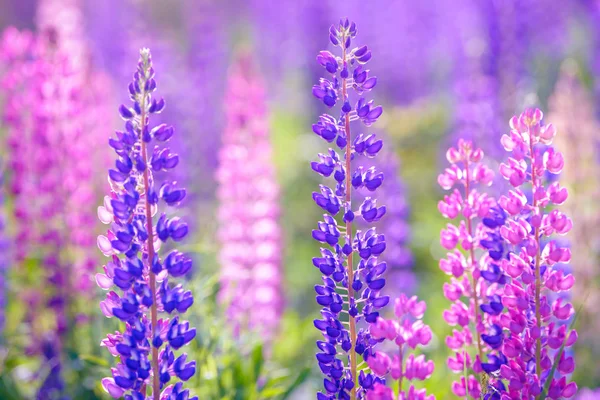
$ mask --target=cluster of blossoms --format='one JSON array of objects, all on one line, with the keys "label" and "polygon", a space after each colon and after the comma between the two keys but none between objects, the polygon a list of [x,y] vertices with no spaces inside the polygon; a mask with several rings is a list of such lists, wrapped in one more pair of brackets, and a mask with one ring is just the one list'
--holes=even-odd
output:
[{"label": "cluster of blossoms", "polygon": [[[443,216],[450,219],[460,218],[458,225],[450,224],[441,233],[441,245],[450,252],[440,262],[440,269],[452,278],[450,283],[445,283],[443,289],[445,297],[453,303],[442,315],[449,325],[458,327],[446,339],[446,344],[455,354],[448,358],[448,366],[452,371],[461,375],[460,380],[453,383],[452,390],[455,395],[461,397],[470,396],[478,400],[481,394],[481,386],[478,379],[471,372],[478,374],[485,368],[488,373],[498,369],[502,360],[497,357],[495,349],[497,348],[496,338],[485,334],[487,326],[493,323],[499,300],[496,296],[497,288],[504,282],[504,276],[496,262],[503,256],[504,248],[497,231],[498,226],[503,225],[505,217],[504,211],[496,205],[494,199],[478,190],[477,186],[489,186],[492,182],[494,174],[482,161],[483,151],[473,146],[472,142],[460,139],[457,148],[449,148],[446,156],[451,165],[438,178],[438,182],[444,190],[455,189],[440,202],[438,208]],[[484,354],[489,354],[490,365],[482,364]],[[468,353],[472,349],[476,354],[474,358]],[[458,251],[459,245],[465,252]]]},{"label": "cluster of blossoms", "polygon": [[0,344],[2,344],[3,340],[5,324],[5,310],[7,298],[6,294],[8,285],[6,283],[6,276],[10,267],[10,253],[11,249],[9,240],[7,236],[5,214],[4,209],[5,205],[4,200],[3,186],[4,180],[3,175],[4,169],[0,163]]},{"label": "cluster of blossoms", "polygon": [[218,236],[221,246],[219,257],[221,268],[219,300],[226,305],[228,317],[237,333],[241,329],[260,329],[261,336],[268,339],[276,333],[282,309],[281,229],[278,223],[279,209],[279,188],[276,182],[275,171],[272,161],[272,152],[266,115],[266,103],[264,86],[257,76],[249,53],[239,56],[231,71],[226,98],[227,125],[223,135],[223,144],[219,154],[220,162],[217,172],[219,208],[218,215],[219,227]]},{"label": "cluster of blossoms", "polygon": [[[541,110],[528,110],[511,120],[511,133],[502,137],[502,146],[513,155],[499,166],[499,172],[513,188],[495,200],[472,189],[475,183],[489,184],[493,177],[491,171],[480,163],[483,154],[469,143],[460,140],[458,149],[450,149],[446,156],[452,165],[439,178],[439,184],[447,190],[459,182],[466,188],[464,196],[457,190],[440,202],[439,209],[447,218],[456,218],[460,213],[466,219],[458,227],[451,225],[442,231],[441,244],[450,251],[460,244],[468,256],[455,250],[440,262],[440,268],[452,277],[452,283],[444,285],[444,295],[455,303],[443,314],[447,322],[462,327],[461,331],[455,330],[445,343],[458,353],[448,361],[449,368],[465,375],[468,367],[476,374],[491,374],[489,384],[482,388],[479,379],[471,375],[454,384],[453,391],[456,395],[477,398],[484,392],[486,399],[534,399],[547,387],[547,398],[571,398],[576,392],[575,382],[567,383],[567,376],[573,372],[575,365],[567,350],[577,340],[577,333],[567,327],[574,312],[565,295],[575,282],[562,266],[570,261],[570,251],[552,236],[566,234],[572,227],[572,221],[558,209],[544,212],[548,206],[564,204],[568,191],[555,180],[544,186],[544,180],[561,172],[564,165],[563,156],[551,146],[556,131],[552,125],[543,125]],[[477,350],[474,361],[466,350],[471,346]],[[478,261],[474,257],[477,249],[485,251]],[[481,221],[474,228],[472,221],[475,217]],[[558,375],[548,375],[554,367]],[[465,295],[468,300],[466,305],[461,300]]]},{"label": "cluster of blossoms", "polygon": [[[506,309],[499,314],[495,328],[503,355],[507,361],[500,369],[500,378],[494,387],[508,399],[533,399],[540,395],[544,386],[548,386],[547,397],[553,399],[572,397],[578,388],[574,382],[567,383],[567,376],[573,372],[575,365],[573,358],[566,353],[577,339],[577,332],[568,328],[569,322],[574,313],[573,307],[563,296],[574,284],[573,276],[563,271],[558,265],[568,263],[571,257],[571,251],[562,245],[555,235],[563,235],[570,231],[572,223],[568,217],[556,208],[545,210],[551,206],[561,205],[567,200],[568,192],[557,180],[545,185],[548,176],[559,174],[565,163],[562,154],[551,147],[556,131],[552,124],[546,125],[542,123],[543,113],[537,109],[530,109],[510,120],[511,132],[502,137],[502,145],[511,155],[506,162],[500,165],[500,174],[514,187],[499,199],[499,203],[508,215],[507,221],[500,229],[500,235],[510,249],[509,255],[501,260],[501,267],[509,279],[501,294],[501,307]],[[554,367],[558,375],[548,375]],[[502,385],[501,378],[509,384]]]},{"label": "cluster of blossoms", "polygon": [[[60,45],[60,38],[50,27],[38,36],[8,28],[3,35],[1,52],[2,86],[6,94],[3,119],[8,128],[7,143],[9,154],[7,164],[12,172],[9,189],[14,201],[13,213],[16,221],[15,257],[18,263],[34,261],[40,265],[45,283],[44,290],[39,291],[39,281],[27,282],[29,287],[20,294],[27,305],[26,321],[30,331],[27,353],[35,355],[43,355],[52,371],[43,384],[39,394],[53,396],[53,392],[62,390],[61,385],[56,377],[60,368],[62,341],[78,315],[74,315],[76,293],[88,298],[92,295],[90,275],[94,265],[93,213],[87,208],[94,196],[95,185],[91,161],[96,147],[92,146],[94,131],[87,130],[88,116],[95,115],[100,103],[96,101],[87,104],[84,97],[90,93],[90,85],[79,78],[70,53],[66,53]],[[54,322],[49,328],[45,310],[51,310]]]},{"label": "cluster of blossoms", "polygon": [[422,318],[426,309],[425,301],[418,301],[416,296],[408,298],[403,293],[395,302],[394,312],[399,321],[389,320],[379,317],[376,323],[370,325],[370,332],[373,339],[381,341],[392,341],[398,346],[397,353],[391,358],[385,353],[378,351],[366,361],[374,373],[382,377],[389,373],[392,379],[398,381],[398,397],[394,397],[394,391],[390,388],[381,383],[376,383],[372,391],[367,392],[366,400],[428,400],[434,400],[435,396],[426,394],[426,389],[416,389],[412,383],[408,389],[403,389],[403,379],[410,381],[416,380],[423,381],[430,377],[434,369],[433,361],[425,359],[424,355],[416,356],[412,353],[405,358],[410,349],[414,350],[419,346],[426,346],[432,339],[431,328],[423,323]]},{"label": "cluster of blossoms", "polygon": [[595,289],[600,275],[597,267],[600,262],[600,233],[597,228],[600,223],[600,213],[597,206],[600,202],[600,164],[598,160],[598,151],[600,144],[598,133],[600,127],[595,116],[595,105],[589,92],[580,82],[577,64],[571,60],[563,64],[561,76],[556,85],[555,92],[550,101],[550,111],[549,118],[560,133],[555,140],[555,145],[561,148],[565,161],[565,166],[560,176],[571,195],[563,210],[573,219],[573,228],[570,234],[570,241],[572,252],[572,268],[577,280],[573,294],[573,303],[582,308],[578,315],[579,335],[577,357],[579,362],[586,365],[586,373],[594,377],[600,377],[600,365],[595,361],[600,355],[600,344],[597,339],[597,334],[600,324],[596,314],[596,305],[600,300],[600,293]]},{"label": "cluster of blossoms", "polygon": [[[178,242],[184,238],[188,231],[187,225],[177,217],[168,217],[164,212],[154,221],[160,203],[175,207],[186,195],[185,189],[177,187],[176,182],[167,181],[157,188],[152,175],[175,168],[179,162],[178,156],[158,144],[168,141],[173,135],[173,128],[164,124],[150,128],[149,115],[160,113],[165,107],[165,100],[151,98],[156,86],[149,49],[142,49],[137,69],[129,86],[132,107],[121,105],[118,112],[125,121],[125,131],[116,132],[118,138],[110,138],[109,143],[118,156],[113,169],[108,170],[111,194],[105,197],[104,205],[98,208],[98,216],[103,223],[111,225],[106,236],[98,236],[98,246],[110,260],[104,267],[104,274],[95,275],[98,285],[106,290],[116,287],[121,293],[111,290],[100,304],[102,312],[109,318],[115,317],[125,323],[125,331],[108,335],[102,343],[120,361],[112,371],[112,377],[102,379],[103,388],[113,397],[129,400],[160,400],[188,398],[189,393],[180,383],[167,386],[173,376],[185,381],[194,375],[196,367],[195,361],[188,362],[185,352],[177,357],[174,352],[194,339],[197,331],[179,317],[193,304],[192,294],[180,285],[171,285],[169,278],[183,277],[191,268],[191,260],[179,251],[172,250],[162,258],[158,253],[160,248],[170,240]],[[154,140],[156,144],[152,150],[147,148]],[[147,388],[151,388],[151,396],[147,397]],[[159,320],[159,313],[168,314]]]},{"label": "cluster of blossoms", "polygon": [[[324,113],[312,128],[316,134],[339,149],[331,148],[311,164],[313,170],[323,177],[334,177],[335,189],[321,184],[319,192],[312,193],[315,203],[325,211],[324,218],[312,233],[313,239],[330,247],[321,249],[321,257],[313,258],[313,264],[323,275],[323,284],[315,286],[317,303],[322,306],[321,319],[314,320],[314,325],[322,332],[324,340],[317,342],[318,352],[316,356],[321,371],[325,374],[324,391],[316,393],[319,400],[346,399],[363,399],[376,383],[382,382],[381,378],[365,372],[359,365],[358,357],[368,360],[373,354],[373,346],[376,342],[369,332],[368,326],[357,326],[360,322],[375,323],[379,315],[378,310],[387,305],[390,299],[380,293],[386,283],[382,275],[388,266],[377,259],[386,248],[385,237],[372,228],[353,233],[353,222],[357,216],[368,223],[377,222],[385,213],[385,207],[379,206],[373,197],[366,197],[358,208],[352,208],[352,189],[365,188],[373,193],[383,182],[383,174],[373,167],[353,166],[352,162],[364,157],[371,158],[377,155],[384,143],[373,134],[358,134],[352,137],[350,127],[359,122],[369,128],[382,113],[382,108],[362,96],[376,85],[376,78],[371,76],[365,65],[371,58],[371,53],[366,46],[350,49],[357,32],[355,24],[346,19],[329,29],[329,38],[332,44],[341,49],[341,56],[336,56],[328,51],[321,51],[316,59],[330,75],[330,79],[321,78],[318,85],[313,86],[313,95],[330,108],[340,104],[339,118]],[[335,217],[339,215],[343,223],[341,227]]]}]

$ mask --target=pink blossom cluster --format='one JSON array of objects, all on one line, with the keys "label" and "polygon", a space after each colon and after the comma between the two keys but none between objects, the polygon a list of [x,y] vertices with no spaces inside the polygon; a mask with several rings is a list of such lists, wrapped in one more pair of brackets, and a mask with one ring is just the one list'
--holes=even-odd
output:
[{"label": "pink blossom cluster", "polygon": [[450,282],[444,284],[443,291],[446,298],[452,303],[449,309],[444,311],[443,317],[449,325],[456,327],[446,339],[446,345],[455,353],[448,358],[447,364],[450,370],[463,376],[452,384],[452,390],[455,395],[461,397],[470,396],[478,400],[482,389],[475,374],[482,373],[481,363],[485,354],[492,354],[492,349],[482,338],[493,317],[483,312],[480,307],[488,296],[496,294],[499,284],[483,278],[481,272],[489,269],[492,261],[484,244],[492,230],[482,222],[488,216],[497,203],[492,197],[478,190],[478,186],[490,186],[495,174],[482,161],[484,155],[482,150],[473,146],[472,142],[459,139],[457,148],[449,148],[446,157],[450,165],[438,178],[438,182],[443,189],[453,191],[439,202],[438,209],[445,218],[460,221],[449,225],[441,231],[440,243],[448,252],[447,257],[440,260],[440,269],[450,277]]},{"label": "pink blossom cluster", "polygon": [[394,313],[398,320],[389,320],[379,317],[376,322],[370,325],[370,333],[373,339],[380,341],[392,341],[398,348],[397,353],[390,357],[385,352],[377,351],[366,360],[369,367],[376,375],[383,377],[389,374],[393,381],[398,381],[399,392],[396,398],[392,389],[381,383],[376,383],[372,391],[367,392],[366,400],[432,400],[436,398],[432,395],[427,395],[425,389],[416,389],[412,383],[408,389],[403,389],[403,380],[414,381],[423,381],[430,377],[434,369],[433,361],[427,360],[423,354],[417,356],[413,353],[407,354],[420,346],[427,346],[432,338],[432,332],[429,326],[423,323],[422,319],[426,309],[426,303],[418,300],[416,296],[408,297],[403,293],[395,300]]},{"label": "pink blossom cluster", "polygon": [[223,145],[219,154],[220,164],[216,176],[219,186],[217,193],[219,200],[218,219],[219,223],[218,236],[221,246],[219,254],[221,269],[219,299],[226,307],[235,330],[246,328],[257,329],[267,337],[272,337],[277,329],[282,308],[281,231],[278,220],[280,212],[279,203],[279,187],[276,181],[269,135],[264,86],[256,74],[249,55],[242,55],[233,66],[229,79],[226,113],[227,125],[223,135]]},{"label": "pink blossom cluster", "polygon": [[51,393],[60,386],[55,375],[59,374],[64,340],[74,324],[86,318],[75,305],[75,296],[93,297],[91,273],[95,268],[94,235],[95,217],[89,206],[94,201],[99,181],[93,179],[97,168],[103,168],[102,163],[94,163],[97,145],[105,137],[100,124],[89,130],[90,117],[94,116],[98,121],[98,113],[105,97],[92,96],[92,88],[98,88],[92,79],[80,79],[71,56],[60,49],[55,38],[49,30],[38,35],[9,28],[4,32],[0,45],[0,71],[4,105],[3,122],[7,129],[8,165],[12,172],[8,188],[13,200],[12,212],[15,220],[15,255],[17,263],[36,262],[40,269],[35,281],[28,281],[19,296],[26,305],[27,354],[44,356],[46,365],[52,365],[54,369],[40,388],[40,392]]},{"label": "pink blossom cluster", "polygon": [[[569,263],[571,256],[570,249],[562,245],[555,235],[565,235],[572,227],[571,219],[555,207],[564,203],[568,195],[567,190],[557,181],[548,182],[548,175],[557,175],[563,170],[564,162],[562,154],[551,146],[557,131],[552,124],[544,125],[542,121],[543,115],[539,109],[530,109],[510,119],[511,132],[502,137],[502,145],[511,155],[506,162],[500,165],[500,174],[514,187],[500,198],[499,202],[509,215],[507,222],[500,230],[501,237],[513,247],[509,257],[502,260],[502,268],[512,280],[505,286],[501,301],[506,310],[499,316],[498,323],[505,333],[502,350],[509,362],[500,368],[500,375],[507,383],[505,399],[531,399],[540,395],[546,380],[550,379],[547,397],[552,399],[571,398],[578,388],[574,382],[568,383],[566,378],[575,368],[573,357],[560,350],[564,345],[565,351],[577,341],[577,332],[567,327],[574,312],[572,305],[559,293],[568,291],[574,284],[573,276],[563,271],[557,264]],[[556,363],[557,376],[546,376]]]}]

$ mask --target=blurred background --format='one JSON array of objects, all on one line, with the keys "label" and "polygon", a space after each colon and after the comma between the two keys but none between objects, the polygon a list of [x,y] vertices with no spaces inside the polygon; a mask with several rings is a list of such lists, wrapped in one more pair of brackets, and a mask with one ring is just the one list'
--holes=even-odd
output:
[{"label": "blurred background", "polygon": [[[394,298],[401,290],[427,300],[426,320],[436,336],[425,352],[437,363],[435,373],[424,385],[439,399],[451,399],[451,373],[444,367],[448,351],[443,341],[450,329],[440,317],[448,303],[441,290],[446,278],[437,265],[444,252],[439,243],[439,231],[446,225],[436,208],[442,195],[436,176],[445,166],[444,151],[460,137],[472,138],[490,157],[488,164],[495,165],[506,157],[498,139],[507,131],[509,118],[527,106],[538,106],[559,129],[559,146],[567,161],[563,182],[572,192],[567,208],[575,223],[569,239],[574,256],[571,266],[579,283],[573,299],[579,309],[576,381],[580,387],[600,387],[600,342],[597,322],[600,233],[596,226],[600,214],[598,132],[600,81],[600,2],[589,0],[371,0],[300,0],[292,2],[271,0],[0,0],[0,29],[5,30],[0,63],[1,147],[0,158],[4,172],[0,266],[2,325],[0,329],[0,399],[34,399],[41,386],[59,374],[71,399],[108,399],[99,383],[113,364],[111,355],[98,345],[105,335],[118,329],[117,322],[104,318],[97,305],[104,295],[92,279],[106,261],[96,246],[96,236],[106,229],[96,222],[96,209],[107,189],[106,175],[113,156],[106,142],[123,126],[116,109],[128,100],[127,89],[142,46],[152,50],[159,95],[164,97],[168,107],[153,123],[165,122],[176,127],[172,148],[181,156],[177,179],[190,193],[178,214],[190,224],[190,234],[180,249],[192,255],[195,265],[186,285],[197,297],[187,316],[200,333],[188,351],[198,362],[198,372],[188,385],[201,399],[309,399],[323,383],[314,358],[319,333],[311,322],[319,315],[313,288],[321,276],[310,261],[320,250],[310,235],[322,213],[310,197],[321,182],[310,169],[310,162],[326,148],[310,128],[324,107],[310,94],[323,69],[314,61],[318,51],[329,48],[328,27],[347,16],[358,26],[357,45],[367,44],[373,53],[370,72],[379,78],[374,97],[386,110],[374,128],[385,137],[386,188],[381,199],[390,213],[384,229],[389,242],[387,260],[396,269],[386,289]],[[226,145],[232,117],[239,114],[257,119],[266,133],[266,158],[256,146],[248,158],[248,167],[264,157],[262,181],[255,176],[249,186],[273,185],[267,200],[259,194],[248,195],[247,202],[269,201],[277,235],[268,242],[273,266],[265,278],[274,289],[265,296],[275,300],[269,336],[228,323],[228,305],[218,293],[227,264],[228,229],[223,192],[239,178],[223,178],[221,149]],[[22,102],[14,107],[15,81],[28,84],[26,72],[20,81],[13,76],[16,64],[32,56],[17,56],[29,39],[14,28],[54,41],[73,61],[81,90],[74,113],[86,124],[79,138],[38,149],[15,114],[37,104]],[[53,189],[15,187],[22,165],[34,162],[48,152],[75,162],[81,174]],[[69,258],[82,276],[80,288],[68,288],[59,308],[51,285],[60,285],[48,270],[48,245],[51,255]],[[68,332],[60,365],[48,361],[55,358],[45,338],[61,324],[49,316],[58,310],[73,315],[62,329]],[[80,235],[69,243],[37,243],[30,234],[51,225],[66,226]],[[239,105],[236,78],[240,64],[251,63],[252,101]],[[65,211],[43,212],[36,189],[57,201]],[[261,235],[248,226],[241,226],[244,236]],[[242,246],[229,251],[248,251]]]}]

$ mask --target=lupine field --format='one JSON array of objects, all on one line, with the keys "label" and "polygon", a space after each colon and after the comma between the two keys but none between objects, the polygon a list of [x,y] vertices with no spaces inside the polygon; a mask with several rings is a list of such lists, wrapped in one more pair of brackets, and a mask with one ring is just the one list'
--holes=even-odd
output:
[{"label": "lupine field", "polygon": [[0,0],[0,400],[427,400],[438,399],[535,400],[551,399],[600,400],[600,163],[600,2],[591,0]]}]

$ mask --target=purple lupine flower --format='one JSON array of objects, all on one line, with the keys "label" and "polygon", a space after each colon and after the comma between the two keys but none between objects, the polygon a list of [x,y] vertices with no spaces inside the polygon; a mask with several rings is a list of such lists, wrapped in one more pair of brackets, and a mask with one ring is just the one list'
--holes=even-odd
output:
[{"label": "purple lupine flower", "polygon": [[[96,62],[102,64],[116,76],[124,79],[129,76],[125,60],[128,54],[144,45],[152,48],[155,61],[155,68],[171,72],[161,79],[161,91],[165,97],[185,96],[188,101],[171,104],[166,111],[156,118],[156,122],[171,122],[175,130],[182,133],[174,137],[171,143],[172,150],[178,154],[181,162],[187,168],[174,171],[171,177],[187,188],[188,201],[179,210],[180,216],[186,218],[192,232],[197,224],[210,224],[209,229],[213,229],[213,221],[199,221],[196,217],[213,206],[208,204],[215,192],[214,172],[222,128],[222,116],[221,107],[227,67],[228,51],[226,31],[227,27],[226,8],[221,3],[210,0],[189,0],[178,2],[173,10],[189,40],[181,42],[178,36],[179,31],[162,32],[159,36],[154,28],[162,22],[153,18],[152,7],[135,0],[106,0],[102,2],[86,1],[89,33],[94,39]],[[216,108],[197,106],[208,102],[218,104]],[[193,91],[189,90],[190,85],[198,89]],[[115,7],[121,11],[115,15]],[[183,81],[180,76],[187,76]]]},{"label": "purple lupine flower", "polygon": [[250,54],[241,54],[231,69],[226,97],[227,126],[223,134],[223,144],[219,154],[220,164],[217,172],[219,208],[218,213],[219,227],[218,236],[221,246],[219,254],[221,287],[219,298],[227,307],[227,314],[236,332],[244,328],[260,329],[261,337],[271,339],[277,331],[282,310],[281,231],[278,221],[279,213],[279,188],[272,159],[272,147],[270,142],[266,109],[266,96],[264,87],[256,72]]},{"label": "purple lupine flower", "polygon": [[[152,175],[161,171],[168,172],[178,165],[178,156],[159,144],[171,139],[173,128],[164,124],[150,127],[149,115],[160,113],[165,107],[164,99],[151,98],[156,86],[150,51],[142,48],[137,70],[129,87],[132,106],[120,105],[119,112],[125,122],[125,131],[116,132],[117,137],[109,139],[109,144],[116,152],[115,168],[108,171],[112,194],[105,197],[104,205],[98,208],[98,216],[103,223],[111,225],[106,235],[97,237],[100,250],[111,259],[104,267],[104,274],[96,274],[97,285],[106,290],[116,287],[121,293],[111,290],[99,307],[108,318],[115,317],[125,323],[125,331],[108,336],[102,343],[120,361],[112,371],[112,377],[102,379],[103,388],[114,398],[123,397],[127,400],[141,400],[146,398],[146,388],[151,386],[152,400],[168,400],[175,395],[187,398],[190,393],[179,384],[166,386],[174,376],[186,382],[195,373],[196,363],[188,360],[184,352],[176,358],[174,352],[194,339],[197,331],[179,317],[193,304],[192,294],[180,285],[171,285],[169,278],[183,277],[191,269],[191,260],[179,251],[172,250],[161,258],[159,252],[161,245],[170,239],[178,243],[187,233],[187,225],[177,217],[167,216],[164,212],[154,221],[160,202],[170,207],[180,204],[187,192],[172,181],[165,181],[159,188]],[[159,318],[159,313],[171,315],[176,311],[176,316]],[[151,142],[155,143],[154,149],[147,149]]]},{"label": "purple lupine flower", "polygon": [[456,84],[455,90],[456,94],[455,111],[455,124],[452,134],[452,138],[461,138],[481,144],[482,149],[488,154],[494,155],[500,152],[499,140],[501,132],[497,116],[501,108],[498,101],[497,82],[494,78],[474,71],[470,73],[464,73],[465,66],[461,64],[462,75]]},{"label": "purple lupine flower", "polygon": [[[416,296],[408,297],[402,293],[395,301],[394,313],[399,321],[385,319],[380,317],[370,327],[371,336],[378,341],[392,341],[398,348],[391,359],[385,352],[376,351],[374,355],[367,360],[367,364],[376,374],[384,376],[389,373],[392,380],[398,381],[399,392],[398,399],[435,400],[435,395],[427,395],[425,389],[417,389],[411,384],[409,388],[403,387],[403,381],[424,381],[430,377],[434,369],[434,363],[430,360],[426,360],[424,355],[408,354],[412,348],[413,352],[417,347],[428,345],[432,338],[432,332],[429,326],[423,323],[422,318],[426,309],[426,303],[418,300]],[[372,391],[367,392],[366,400],[394,400],[393,392],[386,391],[384,384],[377,383]]]},{"label": "purple lupine flower", "polygon": [[[498,224],[504,224],[503,209],[498,208],[494,199],[478,190],[477,186],[490,186],[495,174],[482,162],[483,151],[473,146],[472,142],[460,139],[457,148],[450,148],[445,156],[451,165],[438,178],[438,182],[443,189],[454,191],[439,202],[438,208],[442,215],[451,220],[461,217],[459,225],[449,224],[441,233],[441,245],[449,252],[446,258],[440,260],[440,269],[452,278],[450,283],[445,283],[443,289],[445,297],[452,302],[450,309],[444,311],[443,317],[450,326],[458,326],[446,340],[446,344],[455,354],[448,358],[448,368],[454,372],[463,376],[452,384],[452,392],[459,397],[471,397],[479,400],[482,388],[476,376],[471,374],[489,373],[497,370],[505,361],[497,350],[501,343],[496,332],[497,300],[498,289],[505,281],[498,271],[499,267],[495,262],[503,256],[503,248],[494,241]],[[473,349],[477,355],[473,360],[469,354],[468,349]],[[488,363],[484,363],[484,355],[487,355]],[[465,253],[458,250],[459,245]]]},{"label": "purple lupine flower", "polygon": [[[222,141],[221,134],[224,129],[224,89],[227,78],[227,63],[231,56],[228,44],[227,28],[229,25],[233,7],[209,0],[188,0],[182,3],[183,21],[189,40],[188,46],[185,50],[185,62],[192,85],[199,89],[190,94],[196,97],[185,103],[188,107],[182,111],[189,117],[183,120],[183,126],[187,129],[198,133],[175,142],[174,146],[189,169],[188,175],[182,177],[190,190],[192,205],[191,215],[198,215],[198,209],[206,199],[212,200],[216,190],[215,171],[218,165],[217,151]],[[209,104],[215,104],[216,107],[198,107],[198,104]],[[184,87],[181,92],[190,92]],[[198,158],[198,150],[203,156]]]},{"label": "purple lupine flower", "polygon": [[454,122],[450,137],[451,143],[455,143],[460,138],[474,142],[488,155],[501,155],[502,150],[499,141],[501,134],[500,124],[502,109],[499,93],[500,87],[498,78],[491,70],[491,61],[495,61],[494,44],[489,35],[485,35],[485,30],[489,24],[491,18],[483,18],[479,9],[472,1],[468,0],[456,12],[455,27],[458,37],[456,41],[458,46],[453,75],[455,104],[454,111]]},{"label": "purple lupine flower", "polygon": [[[574,277],[557,267],[557,263],[569,263],[571,256],[570,249],[562,245],[553,235],[563,235],[571,230],[572,221],[558,209],[546,210],[550,205],[562,205],[568,197],[568,191],[557,181],[544,185],[544,179],[550,174],[560,174],[564,165],[564,158],[552,145],[556,131],[552,124],[546,125],[542,123],[543,113],[537,109],[530,109],[510,120],[511,132],[502,138],[503,147],[512,154],[505,163],[500,165],[500,174],[514,187],[500,198],[499,202],[510,217],[500,229],[501,236],[511,248],[508,257],[501,261],[502,270],[510,277],[510,282],[505,285],[501,298],[502,305],[507,309],[499,316],[499,334],[503,334],[502,352],[509,362],[500,367],[500,378],[507,381],[507,387],[499,390],[512,398],[534,399],[540,394],[543,387],[549,382],[547,397],[552,399],[571,398],[578,391],[575,382],[567,383],[567,376],[573,372],[575,365],[574,359],[568,353],[570,347],[577,341],[577,331],[568,329],[568,322],[574,314],[573,306],[562,297],[552,294],[570,291],[574,283]],[[558,374],[554,376],[547,374],[555,363]],[[525,195],[525,185],[530,186],[530,196]]]},{"label": "purple lupine flower", "polygon": [[[434,81],[434,65],[437,67],[448,58],[440,55],[444,53],[445,47],[439,44],[445,39],[439,30],[448,24],[447,16],[440,16],[439,11],[445,2],[433,5],[431,1],[424,3],[407,0],[380,0],[377,7],[366,7],[362,0],[348,0],[343,2],[332,1],[332,12],[337,16],[341,12],[347,12],[353,21],[362,27],[364,34],[363,39],[370,44],[370,49],[379,56],[373,62],[372,67],[386,77],[386,86],[379,88],[381,95],[395,103],[407,104],[428,94]],[[395,38],[394,46],[389,46],[390,37]],[[438,64],[432,61],[439,56]]]},{"label": "purple lupine flower", "polygon": [[[362,96],[376,86],[376,79],[365,66],[372,56],[367,46],[351,48],[351,43],[357,32],[355,24],[347,19],[340,21],[339,26],[332,25],[329,31],[329,38],[332,44],[341,49],[341,56],[336,56],[328,51],[321,51],[316,60],[326,71],[328,78],[322,78],[313,88],[313,95],[322,101],[328,108],[339,107],[339,118],[324,113],[313,127],[313,131],[329,143],[333,143],[342,153],[333,148],[319,155],[319,160],[311,164],[312,169],[323,177],[334,177],[335,189],[321,184],[319,192],[312,193],[315,203],[325,211],[324,219],[312,233],[314,240],[329,246],[321,248],[321,257],[313,258],[313,264],[323,273],[323,285],[315,286],[317,303],[322,306],[321,317],[313,322],[325,339],[317,342],[318,352],[316,356],[320,368],[325,375],[324,391],[317,393],[317,399],[364,399],[367,391],[382,379],[358,368],[358,357],[368,360],[373,354],[373,343],[368,327],[356,326],[361,322],[371,323],[376,321],[380,309],[389,303],[389,297],[380,294],[386,281],[382,277],[387,265],[377,260],[386,247],[385,237],[373,228],[353,233],[353,220],[358,216],[369,223],[379,220],[385,213],[385,207],[378,205],[374,198],[369,197],[358,207],[352,207],[352,189],[366,188],[372,193],[383,183],[384,175],[373,167],[365,169],[359,159],[375,157],[384,143],[374,135],[365,133],[352,136],[350,128],[360,122],[367,127],[373,124],[382,113],[382,108]],[[341,214],[345,226],[339,227],[335,217]],[[357,379],[359,387],[354,386]]]},{"label": "purple lupine flower", "polygon": [[565,165],[560,177],[569,183],[571,199],[563,208],[573,219],[572,239],[571,241],[573,274],[578,278],[573,293],[573,302],[582,306],[578,316],[579,323],[578,358],[582,364],[586,364],[586,374],[596,377],[600,375],[600,366],[593,360],[600,355],[600,349],[597,344],[597,332],[600,327],[594,306],[600,300],[594,284],[598,278],[597,266],[600,259],[600,236],[597,227],[600,222],[600,214],[596,206],[600,201],[600,190],[597,184],[600,180],[600,165],[596,156],[600,145],[597,133],[600,127],[595,117],[595,108],[591,95],[579,81],[576,64],[567,61],[563,66],[561,76],[556,85],[554,94],[550,100],[550,119],[561,134],[556,137],[555,144],[563,150]]}]

